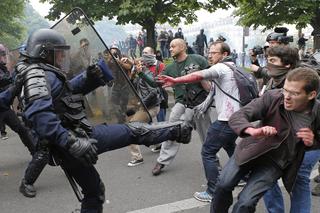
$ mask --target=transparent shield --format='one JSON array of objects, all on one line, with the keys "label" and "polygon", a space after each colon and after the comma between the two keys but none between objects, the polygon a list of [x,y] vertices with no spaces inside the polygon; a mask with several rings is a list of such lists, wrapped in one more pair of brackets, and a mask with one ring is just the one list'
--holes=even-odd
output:
[{"label": "transparent shield", "polygon": [[[70,79],[86,69],[90,65],[96,63],[101,58],[103,58],[113,73],[114,81],[113,85],[100,87],[86,96],[85,102],[86,104],[87,115],[93,123],[107,122],[108,123],[123,123],[127,122],[127,112],[134,110],[137,111],[140,109],[146,109],[142,102],[138,96],[136,91],[130,81],[127,74],[111,54],[109,49],[99,35],[92,25],[91,22],[80,8],[76,8],[58,22],[52,28],[62,34],[66,40],[66,42],[70,47],[70,68],[67,74],[68,78]],[[150,114],[149,117],[151,121]]]}]

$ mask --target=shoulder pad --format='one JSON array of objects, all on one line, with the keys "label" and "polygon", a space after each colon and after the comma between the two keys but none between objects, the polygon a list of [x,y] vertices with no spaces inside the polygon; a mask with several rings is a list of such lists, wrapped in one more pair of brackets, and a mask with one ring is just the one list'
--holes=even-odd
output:
[{"label": "shoulder pad", "polygon": [[27,104],[35,100],[40,98],[49,96],[49,90],[47,84],[46,78],[45,71],[35,64],[35,66],[31,65],[28,67],[26,71],[24,71],[24,77],[23,75],[24,85],[23,83],[24,89],[24,100]]}]

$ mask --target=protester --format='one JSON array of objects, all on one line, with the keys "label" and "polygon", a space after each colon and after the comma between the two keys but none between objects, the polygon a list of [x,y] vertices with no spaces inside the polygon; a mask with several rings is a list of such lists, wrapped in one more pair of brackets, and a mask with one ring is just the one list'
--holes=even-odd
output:
[{"label": "protester", "polygon": [[219,174],[219,165],[216,155],[222,147],[227,153],[229,157],[233,154],[235,147],[235,141],[238,137],[229,126],[228,121],[231,115],[235,112],[240,109],[240,104],[221,91],[222,90],[239,100],[239,91],[233,74],[233,70],[228,66],[235,66],[230,55],[230,48],[227,43],[219,42],[215,42],[210,46],[208,58],[209,62],[212,66],[210,68],[179,77],[174,78],[167,76],[162,76],[158,79],[163,83],[165,87],[185,83],[192,83],[204,80],[210,80],[214,79],[220,85],[221,89],[217,88],[216,86],[213,86],[205,102],[199,106],[195,107],[195,111],[201,111],[201,113],[205,113],[212,102],[212,97],[214,93],[217,113],[217,120],[211,124],[207,132],[204,144],[203,143],[201,154],[206,177],[208,182],[206,191],[197,192],[193,195],[197,200],[209,202],[213,199],[213,195]]},{"label": "protester", "polygon": [[[317,92],[319,88],[319,76],[314,70],[307,68],[296,68],[288,73],[284,84],[283,89],[276,89],[269,91],[259,98],[253,101],[232,115],[229,121],[230,127],[243,139],[239,142],[233,155],[222,170],[219,182],[215,191],[214,198],[211,205],[211,213],[227,212],[233,201],[232,192],[240,179],[250,172],[250,175],[245,186],[239,195],[238,200],[233,207],[233,212],[254,212],[257,204],[259,200],[267,191],[271,189],[281,176],[286,189],[291,195],[295,182],[295,178],[302,162],[305,151],[311,149],[320,148],[319,137],[317,130],[320,128],[320,103],[316,100]],[[256,128],[252,122],[261,120],[260,125]]]},{"label": "protester", "polygon": [[[178,85],[174,87],[174,92],[175,104],[171,110],[169,117],[169,122],[174,122],[183,119],[187,121],[193,121],[199,134],[201,142],[203,142],[205,138],[205,134],[211,122],[210,117],[208,116],[197,118],[193,116],[193,108],[204,101],[208,93],[205,91],[203,86],[208,86],[206,81],[201,83],[197,83],[186,85]],[[180,39],[174,39],[170,45],[171,54],[174,59],[173,63],[169,64],[163,72],[164,75],[168,75],[174,77],[185,75],[196,70],[207,68],[208,64],[204,57],[197,55],[188,55],[186,52],[186,44],[184,40]],[[179,144],[173,141],[167,141],[162,143],[161,150],[155,166],[152,171],[153,175],[159,175],[164,167],[169,165],[173,160],[177,154],[180,146]]]},{"label": "protester", "polygon": [[200,32],[201,33],[197,35],[195,43],[196,43],[197,47],[197,53],[200,55],[204,56],[204,47],[205,45],[207,49],[208,48],[207,39],[205,34],[204,33],[204,29],[201,29]]}]

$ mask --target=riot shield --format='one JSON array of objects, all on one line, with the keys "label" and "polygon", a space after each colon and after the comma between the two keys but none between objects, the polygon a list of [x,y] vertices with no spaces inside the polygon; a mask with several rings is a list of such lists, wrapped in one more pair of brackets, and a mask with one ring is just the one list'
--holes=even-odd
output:
[{"label": "riot shield", "polygon": [[[90,120],[94,123],[104,122],[111,123],[124,123],[128,121],[128,113],[133,113],[134,111],[143,110],[147,111],[145,106],[139,97],[129,78],[129,74],[119,64],[119,58],[112,54],[92,24],[92,23],[80,8],[75,8],[68,14],[54,25],[51,28],[57,31],[63,35],[68,45],[70,45],[70,67],[67,73],[69,80],[79,73],[85,70],[90,65],[95,63],[102,57],[112,71],[114,79],[113,84],[99,88],[87,95],[85,99],[87,114]],[[148,113],[149,120],[151,121],[150,113]]]}]

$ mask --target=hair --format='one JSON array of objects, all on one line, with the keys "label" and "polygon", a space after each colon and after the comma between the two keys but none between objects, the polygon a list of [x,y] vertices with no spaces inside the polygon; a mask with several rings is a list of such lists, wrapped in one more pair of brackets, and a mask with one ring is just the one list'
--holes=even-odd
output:
[{"label": "hair", "polygon": [[81,38],[79,42],[81,46],[82,43],[86,43],[89,44],[89,40],[86,38],[82,38],[82,40]]},{"label": "hair", "polygon": [[155,52],[153,48],[148,46],[147,46],[142,50],[150,50],[151,54],[155,54]]},{"label": "hair", "polygon": [[305,85],[303,89],[305,90],[307,94],[313,91],[317,91],[318,92],[319,87],[319,83],[320,79],[319,76],[315,70],[310,68],[304,67],[300,67],[295,69],[294,69],[289,72],[288,73],[287,78],[286,76],[287,81],[304,81],[305,83]]},{"label": "hair", "polygon": [[228,57],[231,53],[231,52],[230,48],[228,44],[222,41],[216,41],[212,43],[209,48],[211,48],[212,45],[220,45],[220,53],[228,52],[227,53]]},{"label": "hair", "polygon": [[290,65],[291,67],[291,69],[296,68],[299,61],[299,57],[297,49],[286,46],[280,45],[282,46],[278,46],[270,47],[267,49],[267,56],[275,56],[280,58],[282,63],[285,65]]}]

